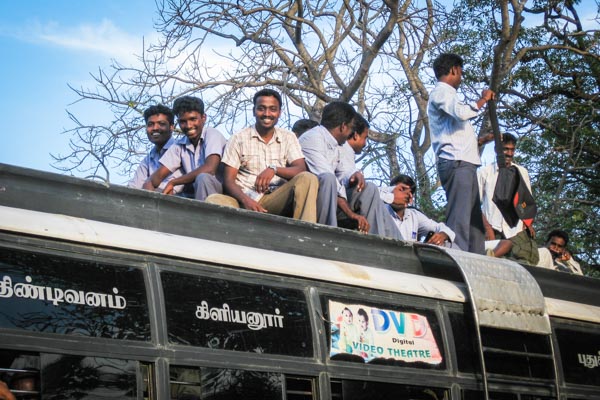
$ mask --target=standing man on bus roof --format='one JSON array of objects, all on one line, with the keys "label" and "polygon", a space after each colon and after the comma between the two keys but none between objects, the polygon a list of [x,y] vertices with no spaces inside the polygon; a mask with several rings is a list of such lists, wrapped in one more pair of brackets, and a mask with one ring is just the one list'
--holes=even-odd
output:
[{"label": "standing man on bus roof", "polygon": [[206,201],[221,205],[240,206],[248,210],[285,216],[309,222],[316,222],[317,217],[316,204],[318,185],[318,179],[307,171],[306,164],[297,138],[294,133],[276,126],[281,115],[282,99],[279,93],[271,89],[262,89],[253,96],[253,111],[256,121],[254,125],[246,128],[233,135],[225,149],[222,161],[225,165],[224,182],[225,195],[212,195]]},{"label": "standing man on bus roof", "polygon": [[[519,220],[516,226],[511,228],[505,220],[497,206],[493,201],[494,193],[498,176],[498,165],[496,162],[478,169],[477,173],[482,204],[483,221],[485,230],[485,237],[486,241],[505,239],[509,239],[520,233],[523,229],[523,221]],[[502,138],[503,151],[507,167],[513,166],[517,168],[527,188],[531,191],[531,187],[530,178],[527,170],[523,167],[513,163],[513,159],[517,142],[517,138],[513,135],[509,133],[503,133]]]},{"label": "standing man on bus roof", "polygon": [[[360,171],[354,171],[348,175],[348,167],[341,164],[341,154],[344,145],[350,136],[354,134],[354,122],[358,115],[352,106],[348,103],[336,101],[328,104],[324,107],[320,125],[308,131],[301,136],[300,141],[308,165],[311,172],[318,176],[319,180],[318,213],[318,222],[332,226],[338,226],[338,209],[340,217],[346,217],[357,222],[359,232],[399,238],[396,230],[380,198],[377,187],[371,183],[365,182],[364,177]],[[366,125],[361,134],[368,129]]]},{"label": "standing man on bus roof", "polygon": [[[171,137],[174,126],[174,115],[171,109],[161,104],[147,107],[143,115],[146,126],[146,132],[148,139],[154,146],[146,156],[140,163],[133,177],[128,183],[128,187],[133,188],[142,189],[144,184],[148,179],[160,167],[159,158],[175,143],[175,139]],[[169,180],[176,178],[182,175],[180,170],[176,170],[165,178],[159,185],[157,189],[161,191],[165,188]],[[174,193],[178,193],[183,190],[183,186],[175,186],[173,189]]]},{"label": "standing man on bus roof", "polygon": [[198,200],[203,200],[209,195],[215,193],[222,193],[221,177],[217,173],[226,140],[218,130],[205,126],[206,118],[203,101],[196,97],[184,96],[174,100],[173,111],[177,118],[182,131],[185,135],[160,158],[160,166],[144,184],[144,189],[153,190],[170,174],[181,169],[184,175],[173,179],[167,183],[163,193],[172,195],[174,186],[183,184],[185,194]]},{"label": "standing man on bus roof", "polygon": [[490,90],[483,90],[481,98],[476,102],[465,104],[458,99],[457,90],[462,80],[463,59],[455,54],[444,53],[437,57],[432,65],[438,82],[430,94],[428,105],[428,113],[432,144],[437,160],[438,174],[447,197],[446,223],[456,234],[456,243],[461,249],[484,255],[484,231],[476,170],[481,163],[478,148],[478,140],[469,120],[475,117],[487,102],[495,98],[495,93]]}]

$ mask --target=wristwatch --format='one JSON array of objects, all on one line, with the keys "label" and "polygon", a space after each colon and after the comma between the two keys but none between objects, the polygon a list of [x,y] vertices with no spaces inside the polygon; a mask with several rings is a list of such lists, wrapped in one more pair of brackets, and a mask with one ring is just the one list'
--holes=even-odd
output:
[{"label": "wristwatch", "polygon": [[277,172],[277,166],[274,164],[270,164],[266,167],[272,169],[273,169],[273,170],[276,176]]}]

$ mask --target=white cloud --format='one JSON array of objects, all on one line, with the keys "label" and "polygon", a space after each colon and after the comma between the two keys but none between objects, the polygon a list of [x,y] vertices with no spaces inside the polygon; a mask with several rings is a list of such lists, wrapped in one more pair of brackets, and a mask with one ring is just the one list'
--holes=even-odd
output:
[{"label": "white cloud", "polygon": [[[22,40],[57,46],[70,51],[91,53],[115,59],[123,63],[133,62],[137,56],[143,52],[143,36],[130,34],[117,27],[113,22],[104,18],[99,24],[84,23],[76,26],[62,26],[56,23],[48,23],[44,24],[36,23],[17,35]],[[157,33],[152,33],[145,38],[147,44],[150,36],[155,36]]]}]

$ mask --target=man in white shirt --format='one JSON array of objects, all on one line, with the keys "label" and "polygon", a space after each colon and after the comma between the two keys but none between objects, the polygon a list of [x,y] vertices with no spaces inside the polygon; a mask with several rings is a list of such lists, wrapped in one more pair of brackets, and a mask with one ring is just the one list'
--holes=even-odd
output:
[{"label": "man in white shirt", "polygon": [[[485,229],[485,237],[486,241],[504,239],[508,239],[517,235],[523,230],[523,223],[520,219],[515,227],[510,227],[503,217],[501,212],[493,201],[494,193],[498,176],[498,163],[494,163],[480,168],[477,172],[481,202],[482,202],[483,221]],[[507,167],[513,166],[517,168],[527,188],[531,191],[531,187],[530,178],[527,170],[513,162],[517,139],[514,135],[505,132],[502,137],[503,150]]]},{"label": "man in white shirt", "polygon": [[[396,231],[379,196],[378,188],[371,183],[365,181],[361,171],[357,171],[354,165],[352,150],[344,147],[348,138],[355,135],[356,130],[354,122],[361,119],[352,106],[347,103],[337,101],[327,104],[324,108],[320,125],[304,133],[299,140],[310,171],[319,177],[319,193],[317,199],[317,218],[319,223],[338,227],[338,219],[343,217],[354,221],[360,232],[389,237],[393,237]],[[366,135],[367,127],[360,128],[361,135]]]},{"label": "man in white shirt", "polygon": [[584,275],[578,262],[574,260],[567,247],[569,240],[569,236],[565,231],[559,230],[553,230],[548,235],[545,247],[538,249],[540,258],[537,265],[541,267],[552,269],[559,271],[573,273],[579,275]]},{"label": "man in white shirt", "polygon": [[450,247],[455,238],[454,232],[447,226],[443,223],[439,223],[432,220],[415,208],[408,208],[412,202],[416,185],[413,179],[406,175],[400,175],[390,180],[393,187],[394,200],[392,204],[386,206],[396,226],[400,233],[402,240],[409,241],[417,241],[422,237],[428,237],[426,243],[443,246],[445,245]]},{"label": "man in white shirt", "polygon": [[438,175],[446,193],[447,201],[446,223],[456,234],[456,243],[461,249],[475,253],[484,254],[484,232],[476,171],[480,163],[477,138],[469,120],[477,116],[482,107],[496,96],[492,90],[483,90],[481,98],[477,102],[466,104],[460,101],[457,95],[457,90],[461,82],[463,61],[459,55],[446,53],[437,57],[433,64],[434,72],[438,82],[430,94],[428,105],[428,115],[432,144],[437,160]]}]

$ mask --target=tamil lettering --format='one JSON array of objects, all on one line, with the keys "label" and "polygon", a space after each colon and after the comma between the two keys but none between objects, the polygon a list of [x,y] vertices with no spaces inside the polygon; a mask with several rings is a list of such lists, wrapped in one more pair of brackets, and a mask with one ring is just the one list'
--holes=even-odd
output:
[{"label": "tamil lettering", "polygon": [[600,352],[599,350],[598,355],[588,354],[584,354],[578,353],[578,362],[588,368],[592,369],[597,367],[600,366]]},{"label": "tamil lettering", "polygon": [[0,298],[11,298],[11,297],[52,302],[53,306],[57,306],[61,303],[84,305],[92,307],[99,307],[117,309],[126,309],[126,299],[122,296],[118,295],[119,291],[116,287],[112,287],[113,294],[100,293],[69,289],[65,290],[61,288],[33,285],[31,276],[25,276],[25,283],[16,283],[13,287],[13,282],[11,276],[4,276],[0,283]]},{"label": "tamil lettering", "polygon": [[198,319],[208,320],[209,319],[214,321],[235,323],[247,325],[251,330],[259,330],[270,327],[283,328],[283,324],[284,316],[280,315],[280,311],[277,307],[274,311],[274,314],[269,314],[257,312],[252,312],[236,310],[232,310],[226,302],[221,308],[214,307],[210,308],[207,301],[203,301],[197,306],[195,314]]}]

